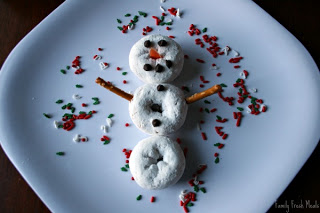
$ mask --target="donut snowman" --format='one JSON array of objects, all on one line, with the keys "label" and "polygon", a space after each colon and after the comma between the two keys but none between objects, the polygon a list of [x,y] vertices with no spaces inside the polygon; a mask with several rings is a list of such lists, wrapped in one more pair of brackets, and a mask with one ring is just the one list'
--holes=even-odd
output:
[{"label": "donut snowman", "polygon": [[133,95],[127,93],[100,78],[96,78],[96,83],[125,99],[129,100],[129,113],[132,120],[137,128],[152,136],[139,142],[132,151],[129,164],[132,175],[139,186],[146,189],[162,189],[176,183],[183,174],[185,166],[185,158],[183,152],[178,144],[166,136],[176,131],[182,126],[185,121],[189,104],[213,94],[221,90],[221,85],[216,85],[206,90],[188,97],[184,97],[183,91],[175,86],[169,83],[179,76],[182,70],[184,61],[184,55],[179,44],[167,36],[159,35],[150,35],[143,38],[136,42],[132,48],[129,55],[129,64],[132,71],[141,80],[146,83],[135,90]]}]

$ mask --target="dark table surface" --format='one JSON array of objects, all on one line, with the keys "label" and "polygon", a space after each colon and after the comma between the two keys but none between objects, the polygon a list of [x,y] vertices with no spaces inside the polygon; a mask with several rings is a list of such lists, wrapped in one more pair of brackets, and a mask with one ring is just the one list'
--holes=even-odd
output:
[{"label": "dark table surface", "polygon": [[[311,54],[319,67],[320,59],[320,42],[319,38],[320,30],[320,22],[319,1],[315,0],[297,1],[299,0],[256,0],[255,2],[268,12],[302,42]],[[34,27],[64,1],[60,0],[0,0],[0,65],[2,65],[7,56],[17,43]],[[27,184],[8,159],[0,147],[0,212],[50,212],[47,208]],[[277,204],[282,204],[294,202],[297,203],[308,200],[312,203],[317,202],[320,206],[320,172],[319,168],[320,162],[320,145],[318,145],[314,152],[298,174],[288,187],[277,200]],[[290,208],[288,212],[320,212],[320,208],[314,209],[305,209]],[[279,212],[284,213],[288,209],[280,208],[276,208],[274,204],[268,212]]]}]

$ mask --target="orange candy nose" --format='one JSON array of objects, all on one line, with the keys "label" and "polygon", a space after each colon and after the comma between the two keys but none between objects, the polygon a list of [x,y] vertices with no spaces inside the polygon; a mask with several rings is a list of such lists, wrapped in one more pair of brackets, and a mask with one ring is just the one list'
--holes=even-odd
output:
[{"label": "orange candy nose", "polygon": [[155,59],[163,58],[161,56],[155,49],[151,48],[149,53],[150,57],[150,58]]}]

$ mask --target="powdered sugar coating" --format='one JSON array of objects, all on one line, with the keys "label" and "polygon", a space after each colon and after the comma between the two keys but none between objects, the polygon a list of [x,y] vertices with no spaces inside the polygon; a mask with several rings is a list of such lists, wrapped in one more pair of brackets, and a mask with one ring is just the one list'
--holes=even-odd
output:
[{"label": "powdered sugar coating", "polygon": [[183,152],[178,144],[167,137],[161,136],[153,136],[140,141],[134,148],[130,156],[130,160],[129,165],[132,175],[139,186],[146,189],[162,189],[176,183],[181,177],[184,171],[185,167],[185,158]]},{"label": "powdered sugar coating", "polygon": [[[166,36],[160,35],[150,35],[144,37],[135,43],[130,52],[129,57],[129,61],[130,69],[143,81],[147,83],[164,82],[169,82],[174,80],[180,73],[183,67],[184,59],[184,55],[180,46],[180,45],[170,38]],[[149,57],[150,48],[156,49],[158,53],[163,57],[156,60]],[[158,63],[165,69],[161,72],[155,72],[154,68]],[[153,68],[151,71],[145,71],[142,67],[146,64],[150,64]],[[168,44],[165,46],[159,46],[158,43],[160,40],[165,40]],[[145,47],[144,42],[148,39],[151,43],[151,47]],[[168,68],[166,65],[166,60],[172,61],[172,67]]]},{"label": "powdered sugar coating", "polygon": [[[178,88],[170,84],[165,84],[161,83],[164,87],[164,91],[158,91],[156,86],[161,85],[158,83],[151,84],[146,84],[136,89],[133,98],[129,104],[129,111],[131,118],[133,122],[139,129],[148,134],[167,135],[178,130],[183,124],[185,120],[187,113],[188,106],[185,100],[183,92]],[[153,104],[157,104],[161,106],[162,112],[153,111],[151,107]],[[156,119],[162,123],[158,126],[153,126],[152,121]]]}]

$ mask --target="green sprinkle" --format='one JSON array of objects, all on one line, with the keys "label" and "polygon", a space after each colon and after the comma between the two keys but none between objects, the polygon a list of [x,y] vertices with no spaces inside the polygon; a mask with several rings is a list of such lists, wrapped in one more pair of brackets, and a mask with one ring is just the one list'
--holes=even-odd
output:
[{"label": "green sprinkle", "polygon": [[143,16],[144,17],[148,16],[147,15],[147,13],[140,11],[138,11],[139,15]]},{"label": "green sprinkle", "polygon": [[218,164],[219,162],[219,158],[218,156],[215,160],[215,163]]},{"label": "green sprinkle", "polygon": [[63,125],[61,124],[57,126],[59,127],[57,128],[63,128]]},{"label": "green sprinkle", "polygon": [[59,71],[63,74],[66,74],[66,71],[62,69]]},{"label": "green sprinkle", "polygon": [[220,143],[215,143],[214,146],[220,146],[222,144]]},{"label": "green sprinkle", "polygon": [[194,187],[194,191],[197,192],[199,191],[199,188],[196,184]]},{"label": "green sprinkle", "polygon": [[219,85],[222,87],[227,87],[227,85],[223,83]]},{"label": "green sprinkle", "polygon": [[71,110],[72,113],[76,112],[75,111],[75,107],[72,107]]},{"label": "green sprinkle", "polygon": [[117,27],[121,32],[123,29],[123,28],[119,26]]},{"label": "green sprinkle", "polygon": [[66,69],[69,70],[70,68],[69,64],[67,67],[66,65]]},{"label": "green sprinkle", "polygon": [[104,145],[106,145],[110,143],[110,141],[109,140],[105,140],[103,144]]},{"label": "green sprinkle", "polygon": [[168,23],[164,23],[167,25],[172,25],[172,22],[166,22]]},{"label": "green sprinkle", "polygon": [[206,193],[206,189],[202,187],[202,188],[199,189],[204,193]]},{"label": "green sprinkle", "polygon": [[204,100],[204,103],[209,104],[211,104],[211,102],[207,100]]},{"label": "green sprinkle", "polygon": [[207,32],[207,28],[205,27],[202,31],[203,33]]},{"label": "green sprinkle", "polygon": [[132,14],[128,13],[123,16],[127,17],[132,16],[130,15]]},{"label": "green sprinkle", "polygon": [[141,200],[142,196],[143,195],[137,195],[139,196],[135,199],[137,200]]},{"label": "green sprinkle", "polygon": [[128,168],[129,168],[129,164],[126,164],[125,167]]},{"label": "green sprinkle", "polygon": [[92,111],[88,111],[90,112],[87,114],[91,115],[92,113]]},{"label": "green sprinkle", "polygon": [[134,24],[130,22],[129,25],[130,27]]},{"label": "green sprinkle", "polygon": [[66,109],[67,105],[64,105],[60,108],[62,109]]},{"label": "green sprinkle", "polygon": [[122,72],[122,75],[126,75],[128,73],[126,72]]},{"label": "green sprinkle", "polygon": [[219,116],[216,116],[217,120],[221,120],[223,119]]},{"label": "green sprinkle", "polygon": [[110,118],[114,117],[114,114],[109,114],[108,118]]},{"label": "green sprinkle", "polygon": [[167,23],[162,22],[158,24],[161,26],[163,26]]},{"label": "green sprinkle", "polygon": [[71,107],[72,105],[72,103],[69,103],[65,106],[67,107]]},{"label": "green sprinkle", "polygon": [[86,114],[86,112],[82,111],[80,111],[79,114]]},{"label": "green sprinkle", "polygon": [[99,98],[95,97],[92,97],[92,100],[97,101],[99,101]]},{"label": "green sprinkle", "polygon": [[205,112],[210,113],[209,109],[207,108],[205,108]]},{"label": "green sprinkle", "polygon": [[193,203],[189,202],[186,206],[190,207],[194,205]]},{"label": "green sprinkle", "polygon": [[138,21],[139,16],[135,15],[133,19],[134,20]]},{"label": "green sprinkle", "polygon": [[241,107],[238,107],[236,108],[240,111],[241,111],[245,110]]},{"label": "green sprinkle", "polygon": [[[138,22],[138,20],[133,20],[133,22],[134,24]],[[130,23],[131,23],[131,22],[130,21]]]},{"label": "green sprinkle", "polygon": [[43,114],[46,118],[50,118],[52,117],[48,114],[44,113]]},{"label": "green sprinkle", "polygon": [[83,88],[83,86],[79,84],[74,85],[77,87],[75,88]]},{"label": "green sprinkle", "polygon": [[242,80],[239,78],[235,81],[238,83]]},{"label": "green sprinkle", "polygon": [[125,167],[121,167],[121,171],[126,172],[128,171]]},{"label": "green sprinkle", "polygon": [[101,104],[100,103],[100,101],[96,101],[92,104],[95,105]]},{"label": "green sprinkle", "polygon": [[59,104],[63,103],[63,100],[60,99],[55,102],[55,103]]},{"label": "green sprinkle", "polygon": [[120,24],[123,22],[119,19],[117,19],[117,22]]},{"label": "green sprinkle", "polygon": [[244,95],[241,97],[247,98],[248,96],[249,95]]},{"label": "green sprinkle", "polygon": [[243,88],[239,88],[239,92],[241,95],[243,90],[241,89]]},{"label": "green sprinkle", "polygon": [[63,152],[56,152],[56,155],[61,156],[65,155],[65,153]]},{"label": "green sprinkle", "polygon": [[161,22],[165,21],[164,20],[164,16],[161,16],[160,19]]}]

